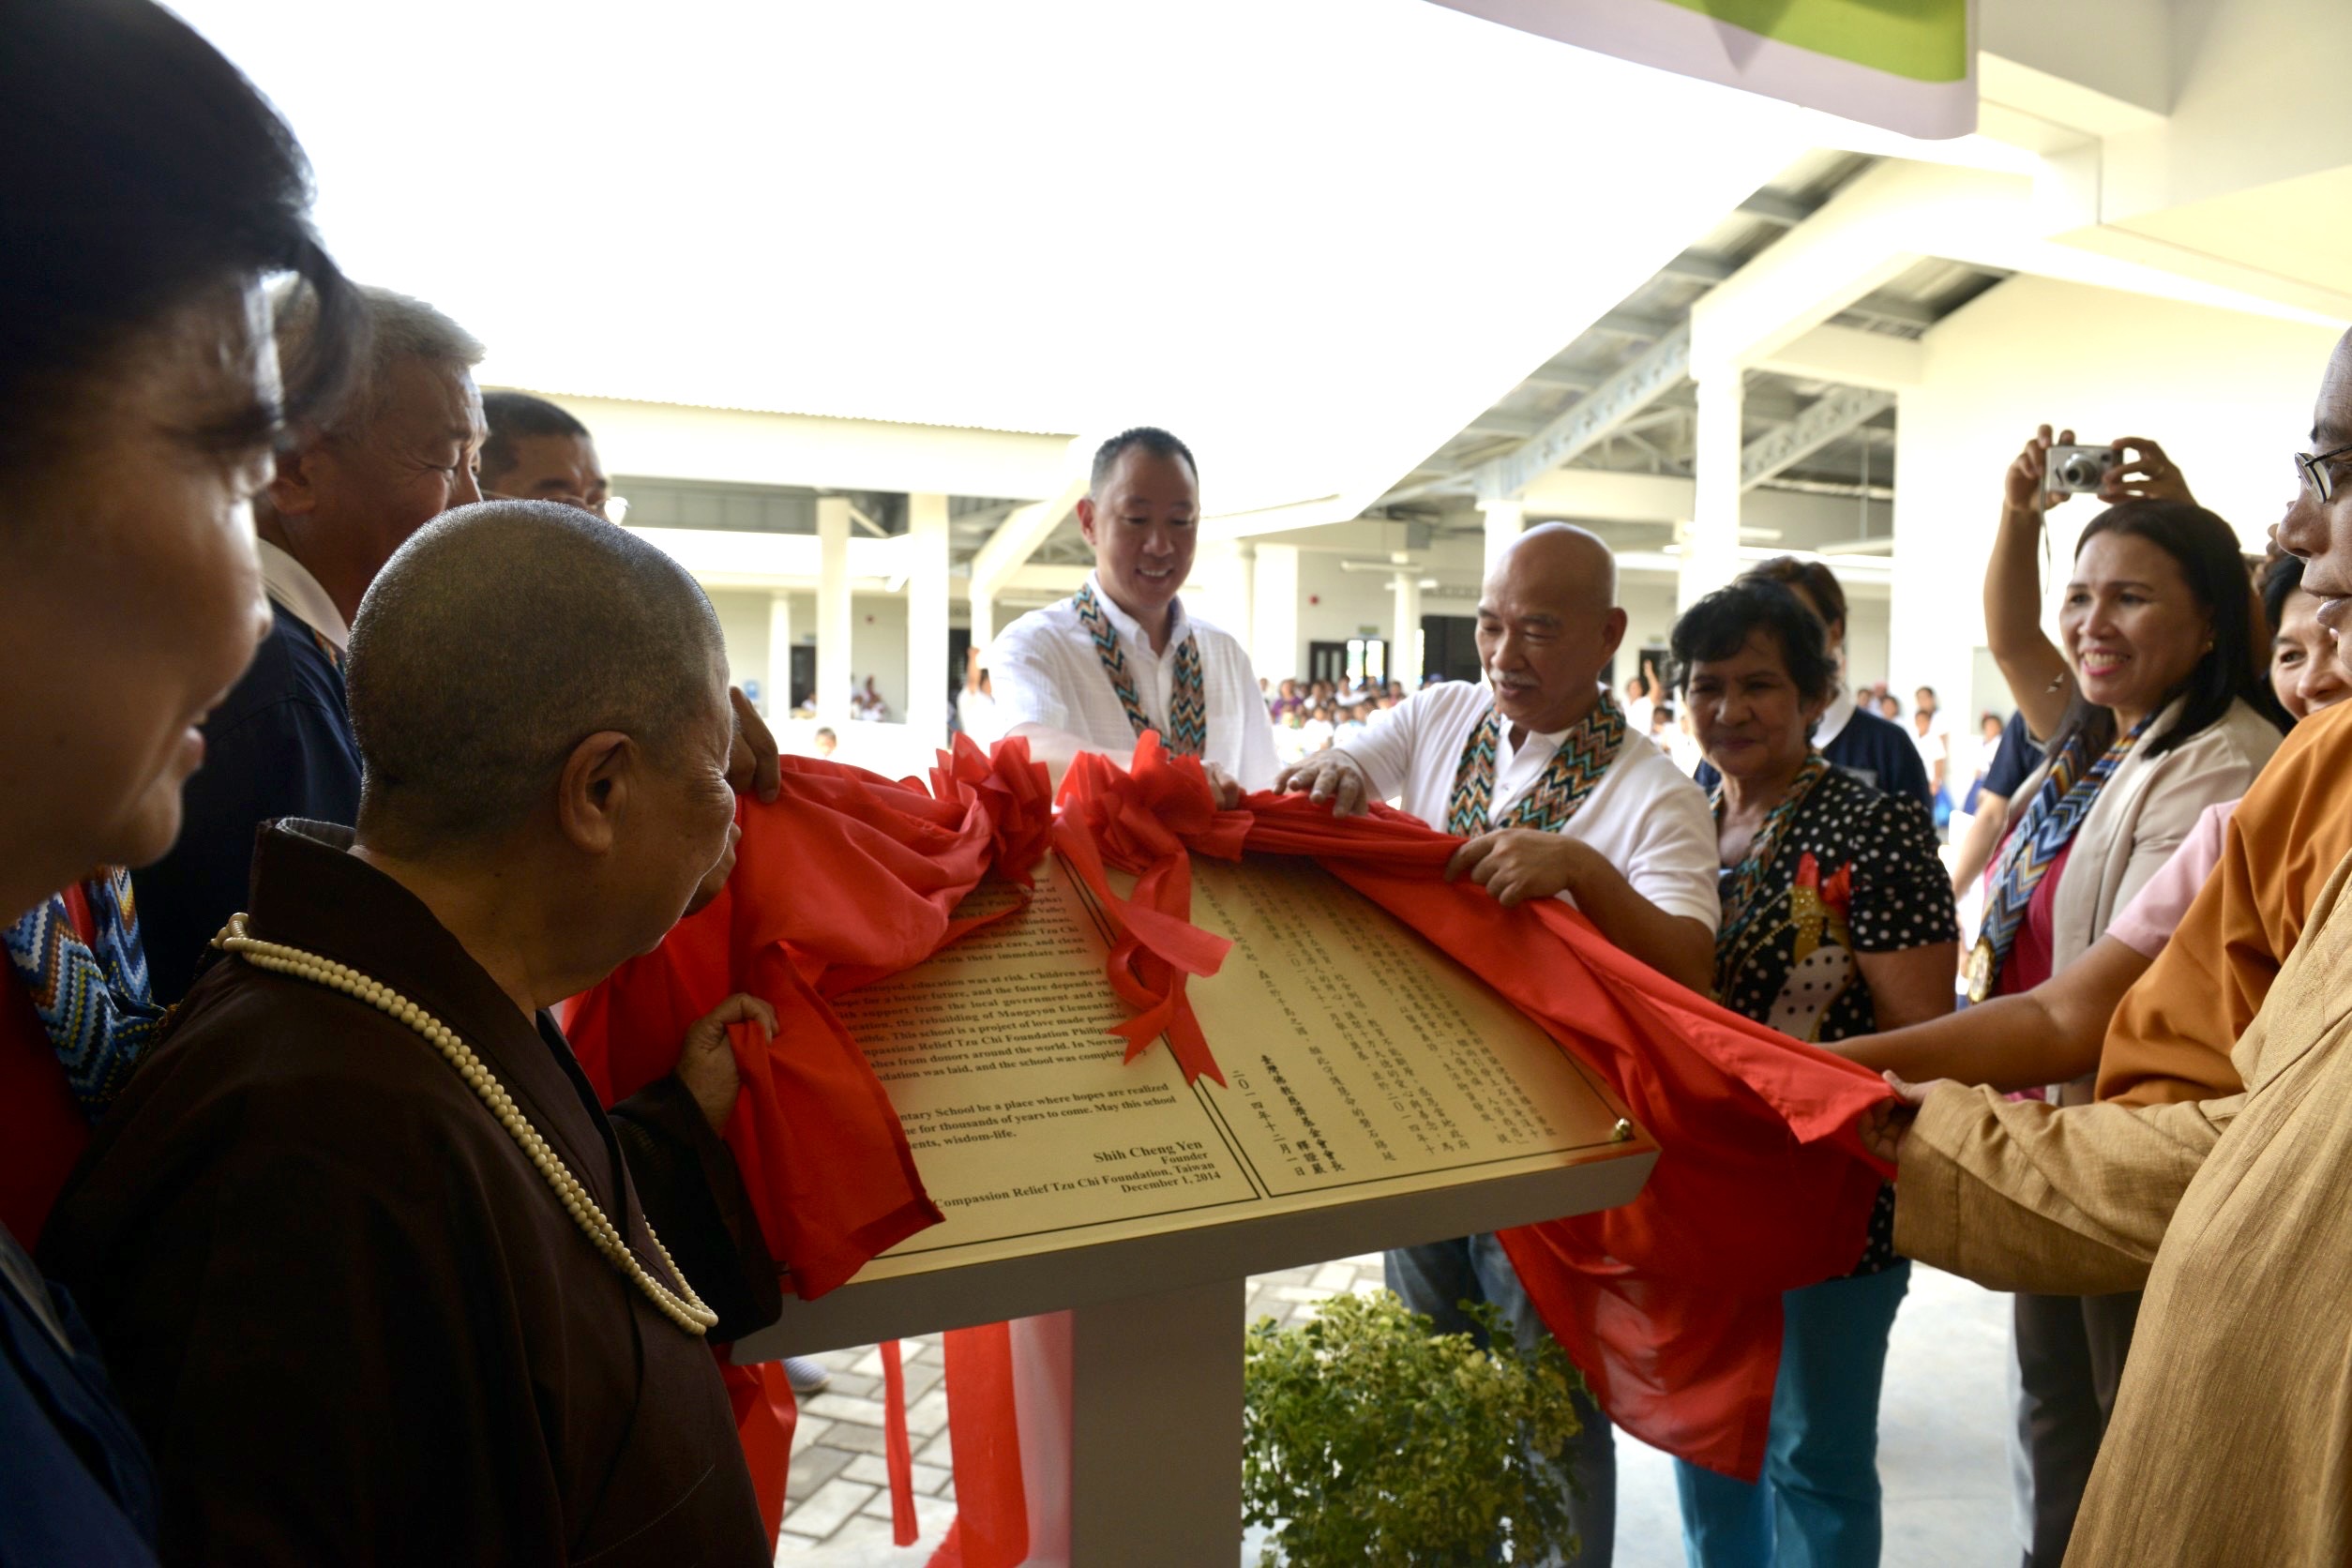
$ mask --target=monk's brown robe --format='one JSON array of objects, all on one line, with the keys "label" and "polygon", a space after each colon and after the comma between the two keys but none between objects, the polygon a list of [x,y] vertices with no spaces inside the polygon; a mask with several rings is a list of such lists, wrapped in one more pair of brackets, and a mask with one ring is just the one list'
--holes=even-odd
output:
[{"label": "monk's brown robe", "polygon": [[[1938,1087],[1902,1148],[1896,1241],[1901,1251],[1997,1286],[2067,1291],[2147,1288],[2129,1362],[2067,1555],[2068,1568],[2215,1567],[2352,1563],[2352,870],[2347,858],[2313,903],[2308,925],[2233,1054],[2242,1093],[2199,1103],[2076,1107],[2016,1126],[1972,1114],[1966,1092]],[[1971,1138],[2011,1141],[2016,1168],[1986,1184]]]},{"label": "monk's brown robe", "polygon": [[[166,1561],[249,1564],[761,1564],[770,1553],[711,1349],[663,1314],[580,1231],[516,1143],[438,1051],[407,1026],[344,994],[229,958],[214,965],[99,1131],[44,1235],[43,1261],[75,1294],[106,1349],[116,1389],[151,1448],[162,1483]],[[347,831],[285,822],[264,832],[256,856],[249,934],[352,965],[433,1013],[466,1040],[657,1276],[666,1278],[612,1129],[550,1021],[527,1018],[418,899],[345,851]],[[656,1184],[746,1226],[749,1208],[723,1152],[705,1168]],[[692,1122],[655,1108],[646,1149],[694,1150]]]}]

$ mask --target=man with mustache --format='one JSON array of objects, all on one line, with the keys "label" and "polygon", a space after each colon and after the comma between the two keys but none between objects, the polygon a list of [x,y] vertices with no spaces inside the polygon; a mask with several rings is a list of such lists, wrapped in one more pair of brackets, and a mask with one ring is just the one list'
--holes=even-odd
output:
[{"label": "man with mustache", "polygon": [[[1425,822],[1468,838],[1446,870],[1450,880],[1466,874],[1507,905],[1554,896],[1574,902],[1617,946],[1704,995],[1711,984],[1719,873],[1717,836],[1707,796],[1631,724],[1602,679],[1625,633],[1612,554],[1593,534],[1563,523],[1545,523],[1521,535],[1490,570],[1479,605],[1476,637],[1486,683],[1448,682],[1423,688],[1331,748],[1285,772],[1276,787],[1305,792],[1345,816],[1392,797]],[[1387,1280],[1410,1306],[1446,1332],[1470,1332],[1460,1301],[1486,1301],[1498,1307],[1523,1346],[1548,1333],[1491,1233],[1390,1252]],[[1615,1492],[1614,1443],[1606,1416],[1579,1395],[1580,1435],[1571,1454],[1545,1456],[1582,1488],[1571,1500],[1588,1564],[1611,1560]]]}]

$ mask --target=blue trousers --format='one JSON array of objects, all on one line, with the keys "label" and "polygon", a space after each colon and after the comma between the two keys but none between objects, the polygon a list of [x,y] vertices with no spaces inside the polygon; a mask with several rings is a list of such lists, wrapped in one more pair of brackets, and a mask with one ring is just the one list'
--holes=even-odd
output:
[{"label": "blue trousers", "polygon": [[1676,1467],[1687,1562],[1696,1568],[1877,1568],[1882,1548],[1881,1490],[1876,1465],[1878,1406],[1888,1341],[1900,1302],[1907,1289],[1909,1262],[1883,1272],[1786,1291],[1784,1340],[1762,1478],[1753,1485],[1679,1460]]},{"label": "blue trousers", "polygon": [[[1465,1301],[1495,1306],[1522,1351],[1531,1350],[1550,1336],[1497,1237],[1490,1233],[1387,1252],[1384,1271],[1387,1284],[1411,1311],[1430,1317],[1439,1332],[1470,1334],[1485,1341],[1457,1304]],[[1580,1389],[1574,1397],[1580,1431],[1560,1454],[1538,1455],[1567,1493],[1569,1512],[1582,1544],[1576,1568],[1609,1568],[1613,1559],[1617,1480],[1612,1425]]]}]

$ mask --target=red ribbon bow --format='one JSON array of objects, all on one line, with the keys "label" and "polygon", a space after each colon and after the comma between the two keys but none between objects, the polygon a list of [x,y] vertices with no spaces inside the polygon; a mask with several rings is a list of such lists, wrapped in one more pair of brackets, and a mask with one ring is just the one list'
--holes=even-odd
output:
[{"label": "red ribbon bow", "polygon": [[[1081,753],[1065,775],[1058,799],[1062,811],[1054,830],[1055,848],[1100,905],[1115,935],[1106,970],[1114,992],[1136,1012],[1113,1031],[1127,1040],[1130,1062],[1165,1034],[1188,1083],[1203,1076],[1226,1084],[1184,990],[1188,976],[1215,974],[1232,943],[1191,925],[1190,850],[1237,861],[1253,821],[1248,813],[1221,811],[1199,760],[1168,753],[1156,731],[1146,731],[1126,771],[1100,754]],[[1123,899],[1108,885],[1105,863],[1137,874],[1133,891]]]}]

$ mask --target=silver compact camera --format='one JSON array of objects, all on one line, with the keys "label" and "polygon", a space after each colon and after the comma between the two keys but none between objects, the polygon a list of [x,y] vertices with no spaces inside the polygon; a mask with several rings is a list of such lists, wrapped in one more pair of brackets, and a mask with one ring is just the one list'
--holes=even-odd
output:
[{"label": "silver compact camera", "polygon": [[2106,473],[2120,463],[2120,454],[2117,447],[2055,445],[2046,453],[2045,490],[2053,493],[2095,493],[2100,490]]}]

